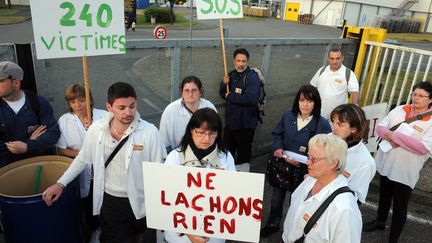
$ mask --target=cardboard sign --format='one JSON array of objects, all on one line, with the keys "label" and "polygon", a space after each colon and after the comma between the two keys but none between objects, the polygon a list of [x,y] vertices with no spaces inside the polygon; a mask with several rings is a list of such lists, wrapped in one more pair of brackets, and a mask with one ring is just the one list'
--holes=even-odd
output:
[{"label": "cardboard sign", "polygon": [[259,174],[197,168],[193,167],[168,165],[144,162],[143,170],[147,227],[181,233],[198,235],[213,238],[219,238],[258,243],[262,216],[264,179],[264,174]]},{"label": "cardboard sign", "polygon": [[368,142],[365,147],[367,147],[369,152],[376,152],[377,150],[377,144],[378,135],[376,131],[378,125],[387,114],[386,107],[387,109],[387,103],[378,103],[380,104],[376,104],[363,107],[362,108],[364,111],[367,119],[369,123],[369,135]]},{"label": "cardboard sign", "polygon": [[235,18],[243,18],[243,14],[242,1],[240,0],[196,0],[197,19],[201,20],[202,19],[214,19]]},{"label": "cardboard sign", "polygon": [[118,54],[124,54],[126,49],[124,18],[124,10],[123,1],[109,0],[46,0],[42,1],[38,0],[30,0],[33,27],[36,47],[37,57],[39,59],[86,56]]}]

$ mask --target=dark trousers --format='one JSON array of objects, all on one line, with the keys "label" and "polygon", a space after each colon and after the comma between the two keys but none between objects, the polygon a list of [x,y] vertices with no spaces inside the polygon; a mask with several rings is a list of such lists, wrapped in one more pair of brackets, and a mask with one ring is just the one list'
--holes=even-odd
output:
[{"label": "dark trousers", "polygon": [[100,220],[101,224],[102,236],[101,242],[106,243],[137,243],[137,236],[142,233],[147,229],[146,223],[146,219],[144,218],[137,220],[134,215],[128,199],[115,197],[105,193],[104,196],[100,214]]},{"label": "dark trousers", "polygon": [[252,144],[253,142],[255,129],[244,129],[232,130],[225,127],[224,132],[223,140],[227,148],[230,152],[234,158],[236,165],[246,163],[250,163],[252,148]]},{"label": "dark trousers", "polygon": [[390,230],[389,239],[389,243],[393,243],[397,242],[401,234],[407,218],[407,211],[409,199],[412,191],[411,187],[391,180],[385,176],[380,176],[380,190],[379,203],[377,215],[377,221],[382,222],[386,222],[389,212],[392,201],[393,201],[393,209],[392,222]]},{"label": "dark trousers", "polygon": [[280,226],[281,220],[282,222],[283,207],[286,194],[287,191],[283,189],[277,187],[273,187],[273,192],[271,201],[271,205],[270,216],[267,222],[267,224],[273,225],[276,226]]}]

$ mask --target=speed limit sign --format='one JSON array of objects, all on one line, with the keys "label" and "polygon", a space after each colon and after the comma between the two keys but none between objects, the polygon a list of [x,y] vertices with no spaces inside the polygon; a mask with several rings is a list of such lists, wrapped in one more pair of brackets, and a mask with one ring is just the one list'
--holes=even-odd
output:
[{"label": "speed limit sign", "polygon": [[155,39],[166,39],[168,34],[168,32],[167,28],[162,25],[159,25],[154,28],[154,35]]}]

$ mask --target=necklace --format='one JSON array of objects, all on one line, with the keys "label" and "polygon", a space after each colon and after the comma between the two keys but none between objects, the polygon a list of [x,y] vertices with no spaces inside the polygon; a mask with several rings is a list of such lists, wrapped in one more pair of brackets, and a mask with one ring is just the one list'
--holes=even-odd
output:
[{"label": "necklace", "polygon": [[110,123],[110,128],[112,128],[112,130],[118,134],[124,134],[127,129],[122,131],[118,129],[116,129],[112,123],[111,121]]}]

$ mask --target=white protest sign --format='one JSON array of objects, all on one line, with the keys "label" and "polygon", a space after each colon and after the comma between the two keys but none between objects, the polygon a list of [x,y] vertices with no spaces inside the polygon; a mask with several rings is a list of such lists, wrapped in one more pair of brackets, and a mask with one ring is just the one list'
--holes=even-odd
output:
[{"label": "white protest sign", "polygon": [[36,0],[30,0],[33,26],[37,56],[38,59],[86,56],[118,54],[124,54],[126,49],[125,31],[124,22],[124,10],[123,1],[111,0]]},{"label": "white protest sign", "polygon": [[201,20],[202,19],[213,19],[234,18],[243,18],[242,0],[196,0],[197,19]]},{"label": "white protest sign", "polygon": [[167,165],[155,163],[144,162],[143,169],[147,227],[182,233],[198,235],[213,238],[219,238],[258,243],[262,216],[264,179],[264,174],[248,173],[180,166]]},{"label": "white protest sign", "polygon": [[378,125],[387,114],[386,110],[387,106],[387,103],[378,103],[380,104],[376,104],[363,107],[362,108],[364,111],[367,119],[369,123],[369,131],[368,142],[365,147],[367,147],[369,152],[376,152],[377,150],[377,144],[378,135],[376,131]]}]

